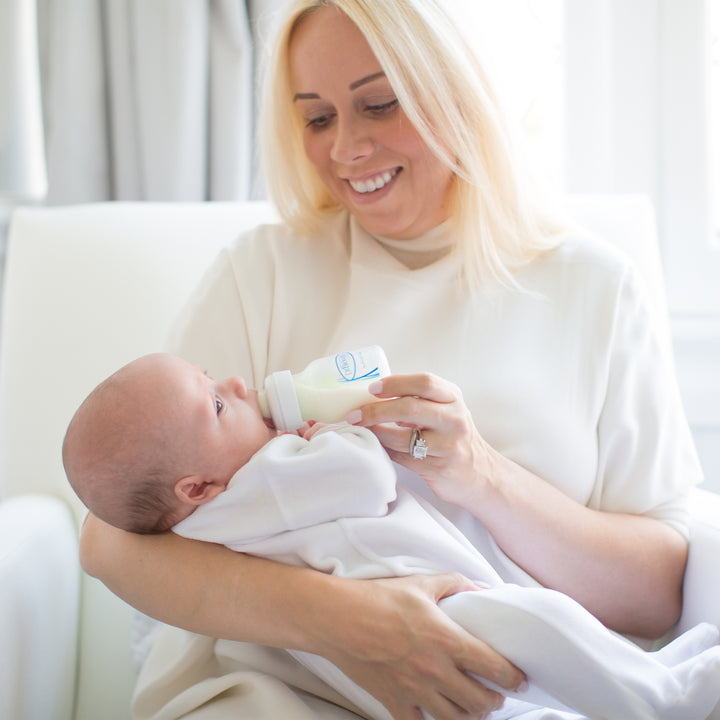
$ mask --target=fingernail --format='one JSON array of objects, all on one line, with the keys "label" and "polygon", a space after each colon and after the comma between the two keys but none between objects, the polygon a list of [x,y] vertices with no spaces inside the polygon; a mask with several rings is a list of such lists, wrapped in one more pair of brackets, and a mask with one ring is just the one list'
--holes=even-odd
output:
[{"label": "fingernail", "polygon": [[362,413],[360,409],[356,409],[349,412],[345,417],[345,421],[350,424],[356,424],[362,420]]},{"label": "fingernail", "polygon": [[378,380],[371,383],[368,387],[368,391],[374,395],[381,394],[383,389],[383,384],[382,380]]},{"label": "fingernail", "polygon": [[529,687],[528,679],[524,679],[517,688],[515,692],[522,693],[523,693],[527,691]]}]

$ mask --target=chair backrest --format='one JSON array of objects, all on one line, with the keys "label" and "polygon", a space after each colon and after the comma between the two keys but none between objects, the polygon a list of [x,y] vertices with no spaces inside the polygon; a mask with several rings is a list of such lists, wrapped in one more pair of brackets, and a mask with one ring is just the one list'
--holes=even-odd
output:
[{"label": "chair backrest", "polygon": [[[61,462],[61,446],[67,424],[81,401],[96,384],[127,361],[145,353],[161,349],[167,329],[212,258],[241,231],[274,218],[273,210],[265,203],[144,204],[108,203],[56,208],[38,208],[15,211],[10,228],[3,311],[0,363],[0,498],[31,492],[51,493],[68,501],[78,514],[84,512],[65,479]],[[661,312],[666,308],[652,206],[643,196],[576,196],[567,198],[567,212],[584,226],[622,248],[637,262]]]},{"label": "chair backrest", "polygon": [[61,461],[61,445],[68,422],[81,401],[96,384],[127,361],[145,353],[161,350],[168,327],[220,247],[229,244],[241,231],[276,217],[268,204],[259,203],[144,204],[140,203],[105,203],[56,208],[18,209],[11,220],[4,292],[0,360],[0,498],[32,492],[48,493],[66,499],[80,516],[84,511],[65,479]]},{"label": "chair backrest", "polygon": [[645,282],[653,305],[663,318],[667,317],[668,309],[665,283],[658,240],[655,211],[649,196],[636,194],[626,195],[570,195],[565,197],[565,206],[569,215],[588,230],[612,244],[628,255],[638,269]]}]

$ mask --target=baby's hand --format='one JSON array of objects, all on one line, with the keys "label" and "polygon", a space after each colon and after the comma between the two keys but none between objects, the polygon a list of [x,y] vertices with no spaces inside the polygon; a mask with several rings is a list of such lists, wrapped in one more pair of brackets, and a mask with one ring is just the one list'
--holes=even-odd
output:
[{"label": "baby's hand", "polygon": [[315,421],[308,421],[297,432],[305,439],[309,441],[321,428],[328,427],[326,423]]},{"label": "baby's hand", "polygon": [[278,432],[279,435],[289,434],[299,436],[304,438],[306,434],[314,423],[314,421],[304,421],[302,426],[298,428],[293,430],[281,431]]}]

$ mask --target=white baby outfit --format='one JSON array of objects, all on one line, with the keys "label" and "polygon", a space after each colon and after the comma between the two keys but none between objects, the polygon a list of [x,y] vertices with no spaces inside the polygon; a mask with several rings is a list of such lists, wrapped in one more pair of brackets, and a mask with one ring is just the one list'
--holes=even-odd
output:
[{"label": "white baby outfit", "polygon": [[[227,490],[178,524],[173,531],[186,537],[223,544],[235,550],[343,576],[361,579],[456,571],[489,588],[460,594],[441,600],[440,607],[454,620],[485,641],[523,670],[531,683],[529,691],[512,696],[525,702],[507,704],[505,718],[532,711],[526,703],[577,711],[593,718],[688,720],[703,720],[720,698],[720,650],[717,627],[700,626],[660,653],[647,653],[606,629],[577,603],[557,591],[506,584],[480,554],[436,509],[397,483],[395,468],[373,434],[364,428],[338,424],[317,433],[310,442],[294,435],[281,435],[256,454],[233,478]],[[293,655],[376,720],[392,720],[381,705],[323,658],[294,651]]]},{"label": "white baby outfit", "polygon": [[[600,511],[632,513],[657,518],[687,537],[686,493],[703,478],[680,401],[666,339],[659,335],[640,280],[626,258],[601,240],[570,236],[558,249],[532,262],[517,276],[523,291],[481,290],[470,297],[457,289],[458,262],[452,254],[436,259],[452,241],[448,224],[403,245],[370,235],[345,212],[339,212],[313,237],[299,236],[280,224],[257,228],[221,254],[184,310],[168,347],[217,378],[239,374],[257,388],[275,370],[301,371],[312,359],[376,343],[384,347],[393,372],[431,371],[457,384],[482,436],[499,452],[538,475],[581,504]],[[200,636],[164,626],[139,678],[133,709],[136,720],[234,720],[238,717],[292,720],[357,720],[359,709],[282,650]],[[440,501],[415,474],[399,471],[400,482],[426,499],[463,534],[505,582],[536,588],[538,583],[504,554],[480,522],[464,510]],[[577,716],[550,710],[532,714],[532,720]],[[416,247],[418,262],[409,261]]]}]

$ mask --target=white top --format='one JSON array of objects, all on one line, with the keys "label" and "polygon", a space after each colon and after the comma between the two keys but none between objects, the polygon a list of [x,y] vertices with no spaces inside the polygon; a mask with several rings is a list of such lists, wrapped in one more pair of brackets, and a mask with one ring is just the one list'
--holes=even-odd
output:
[{"label": "white top", "polygon": [[[556,250],[530,264],[518,277],[525,291],[497,290],[476,293],[471,302],[457,287],[457,260],[453,254],[413,271],[392,255],[392,250],[362,229],[347,213],[339,212],[328,225],[325,235],[311,238],[294,236],[285,226],[264,226],[243,237],[220,255],[183,317],[170,348],[219,377],[240,373],[258,388],[270,372],[287,369],[297,373],[313,359],[340,351],[377,343],[385,349],[393,372],[431,371],[459,385],[479,431],[493,447],[592,509],[645,514],[666,521],[687,536],[686,494],[703,477],[682,408],[667,348],[658,333],[638,274],[620,252],[591,238],[571,237]],[[400,480],[429,499],[492,561],[505,579],[525,584],[532,581],[502,554],[471,515],[438,500],[412,473]]]},{"label": "white top", "polygon": [[319,430],[310,441],[293,434],[278,435],[255,454],[232,478],[226,490],[174,526],[173,531],[182,536],[225,545],[235,551],[271,558],[284,563],[312,568],[346,577],[362,579],[423,573],[459,572],[475,582],[489,586],[502,585],[500,577],[459,531],[431,505],[397,483],[397,468],[370,430],[341,423]]},{"label": "white top", "polygon": [[[378,344],[384,348],[393,372],[432,371],[459,385],[480,432],[498,450],[591,508],[644,514],[664,520],[687,535],[686,494],[702,476],[681,405],[665,341],[658,337],[638,277],[618,250],[576,236],[526,268],[518,277],[526,291],[479,292],[470,301],[457,290],[457,260],[452,253],[426,265],[443,245],[434,232],[417,263],[364,231],[343,211],[330,221],[321,237],[298,237],[282,226],[265,226],[252,232],[219,257],[183,313],[170,348],[219,378],[238,373],[259,388],[268,374],[280,370],[300,371],[312,360],[342,350]],[[301,720],[350,717],[347,703],[281,650],[201,637],[166,626],[156,642],[139,681],[133,708],[137,718],[182,716],[229,689],[234,689],[233,704],[215,709],[219,719],[247,716]],[[506,581],[532,586],[535,582],[500,551],[479,522],[467,513],[437,500],[414,474],[406,473],[401,481],[421,493],[461,530]],[[306,691],[296,698],[290,687]],[[336,706],[321,702],[318,697],[329,698]]]},{"label": "white top", "polygon": [[[395,467],[370,430],[341,423],[320,429],[310,441],[288,433],[272,439],[238,471],[224,491],[172,528],[182,536],[226,545],[236,551],[358,579],[456,571],[486,588],[479,592],[461,593],[438,603],[448,616],[523,670],[531,683],[527,691],[510,694],[516,700],[505,704],[502,717],[525,717],[538,706],[575,711],[587,717],[664,720],[705,718],[720,696],[720,650],[716,626],[699,626],[678,641],[685,650],[667,662],[657,653],[646,653],[607,630],[590,613],[568,597],[554,591],[503,583],[488,562],[434,507],[396,483]],[[292,656],[376,720],[392,720],[389,712],[327,660],[305,652],[291,651]]]}]

